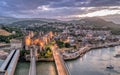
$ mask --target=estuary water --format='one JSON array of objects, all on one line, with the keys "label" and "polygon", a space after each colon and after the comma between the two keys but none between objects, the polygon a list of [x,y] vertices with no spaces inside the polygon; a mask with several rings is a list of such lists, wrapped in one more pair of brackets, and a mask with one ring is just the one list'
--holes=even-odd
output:
[{"label": "estuary water", "polygon": [[[54,62],[37,62],[36,66],[37,70],[36,68],[37,72],[37,75],[57,75],[57,72],[56,71]],[[30,63],[22,63],[24,62],[20,63],[20,61],[17,65],[15,72],[15,74],[13,75],[28,75],[29,73],[29,71]]]},{"label": "estuary water", "polygon": [[[67,65],[71,74],[72,75],[120,75],[120,58],[113,57],[120,52],[120,46],[115,46],[117,47],[104,48],[91,50],[91,51],[87,53],[82,57],[75,60],[70,61],[66,61],[66,65]],[[37,70],[37,75],[57,75],[57,74],[54,62],[37,62],[36,66]],[[29,71],[29,65],[31,64],[27,63],[20,63],[20,61],[17,65],[16,70],[14,75],[28,75]],[[114,67],[115,68],[110,70],[106,68],[109,64],[110,66],[110,64],[114,66]]]},{"label": "estuary water", "polygon": [[4,60],[1,60],[0,58],[0,66],[3,64]]},{"label": "estuary water", "polygon": [[[83,57],[73,61],[68,61],[66,62],[70,71],[71,75],[120,75],[120,58],[115,58],[114,56],[119,53],[120,49],[120,46],[115,46],[117,47],[106,48],[96,49],[92,50],[84,55]],[[114,66],[114,69],[110,69],[112,70],[106,68],[109,64],[110,66],[110,64]]]}]

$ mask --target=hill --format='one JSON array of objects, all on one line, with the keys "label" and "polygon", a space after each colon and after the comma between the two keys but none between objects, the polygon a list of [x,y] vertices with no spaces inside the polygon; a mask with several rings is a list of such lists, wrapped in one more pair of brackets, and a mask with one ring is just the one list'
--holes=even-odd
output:
[{"label": "hill", "polygon": [[33,26],[43,24],[48,22],[37,20],[23,20],[25,21],[21,21],[13,22],[12,24],[8,24],[11,26],[24,27],[32,26],[31,27]]},{"label": "hill", "polygon": [[0,24],[9,24],[13,22],[18,21],[18,19],[17,18],[9,17],[0,16]]},{"label": "hill", "polygon": [[90,26],[97,27],[103,27],[104,26],[112,28],[120,28],[120,25],[118,24],[116,24],[112,22],[106,21],[100,18],[94,17],[90,18],[83,18],[79,20],[74,20],[68,21],[68,23],[72,23],[77,24]]},{"label": "hill", "polygon": [[0,29],[0,35],[4,36],[8,36],[12,34],[6,31],[7,30]]},{"label": "hill", "polygon": [[[50,25],[48,23],[54,22],[63,23],[63,25],[70,24],[70,23],[75,24],[86,26],[97,27],[101,28],[99,27],[106,27],[116,30],[116,29],[119,30],[120,29],[120,25],[118,24],[112,23],[114,22],[107,21],[97,17],[93,17],[89,18],[91,17],[83,18],[82,18],[78,20],[73,20],[69,21],[65,22],[67,21],[62,21],[54,19],[39,18],[19,18],[5,17],[1,17],[0,15],[0,23],[7,23],[5,24],[9,26],[22,27],[32,27],[37,26],[35,27],[42,25],[43,24]],[[54,23],[53,25],[58,25]]]},{"label": "hill", "polygon": [[39,21],[52,22],[62,22],[60,20],[54,19],[41,18],[20,18],[8,17],[0,16],[0,24],[11,24],[15,22],[15,23],[19,21],[26,21],[31,20],[29,21],[35,20]]}]

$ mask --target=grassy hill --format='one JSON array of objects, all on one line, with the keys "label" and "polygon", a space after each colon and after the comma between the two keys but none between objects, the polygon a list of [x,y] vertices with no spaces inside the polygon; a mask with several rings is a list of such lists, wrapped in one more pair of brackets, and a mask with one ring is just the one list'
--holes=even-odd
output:
[{"label": "grassy hill", "polygon": [[13,23],[14,24],[18,22],[27,21],[34,21],[32,20],[36,21],[47,22],[62,22],[60,20],[54,19],[40,18],[18,18],[10,17],[0,16],[0,24],[12,24]]},{"label": "grassy hill", "polygon": [[32,26],[36,24],[43,24],[48,22],[37,20],[23,20],[25,21],[20,21],[14,22],[11,24],[9,25],[11,26],[24,27]]},{"label": "grassy hill", "polygon": [[[10,43],[10,40],[16,38],[21,39],[23,35],[21,30],[17,28],[13,27],[15,28],[13,28],[9,26],[10,27],[4,26],[2,26],[0,30],[0,42]],[[13,31],[15,31],[15,34],[12,34]]]},{"label": "grassy hill", "polygon": [[116,35],[120,35],[120,24],[116,24],[112,22],[103,20],[103,19],[97,17],[93,17],[91,18],[85,18],[78,20],[67,21],[69,22],[67,23],[71,23],[85,26],[88,27],[86,26],[91,26],[93,28],[99,29],[103,27],[106,27],[111,30],[111,33]]},{"label": "grassy hill", "polygon": [[12,34],[11,33],[5,30],[1,29],[0,30],[0,35],[4,36],[8,36]]},{"label": "grassy hill", "polygon": [[[90,28],[90,27],[95,29],[106,28],[111,29],[112,33],[117,34],[115,33],[120,34],[120,25],[118,24],[116,24],[112,22],[103,20],[103,19],[97,17],[87,18],[89,17],[85,18],[82,18],[78,20],[73,20],[65,22],[66,21],[60,21],[55,19],[51,19],[39,18],[21,18],[17,19],[19,18],[4,17],[0,17],[0,23],[3,21],[10,24],[6,24],[8,27],[11,26],[19,28],[24,27],[24,28],[27,27],[25,28],[32,27],[39,27],[36,29],[40,30],[40,27],[38,26],[44,25],[49,26],[50,25],[54,26],[55,25],[59,25],[59,23],[60,23],[65,26],[68,24],[73,25],[73,24],[77,25],[75,24],[79,25],[83,25],[81,26],[86,27]],[[42,27],[41,29],[43,29]],[[54,24],[51,24],[52,23]]]},{"label": "grassy hill", "polygon": [[120,28],[120,25],[118,24],[116,24],[112,22],[106,21],[100,18],[94,17],[90,18],[85,18],[78,20],[67,21],[69,22],[67,23],[71,23],[83,25],[95,27],[101,27],[105,26],[111,28]]}]

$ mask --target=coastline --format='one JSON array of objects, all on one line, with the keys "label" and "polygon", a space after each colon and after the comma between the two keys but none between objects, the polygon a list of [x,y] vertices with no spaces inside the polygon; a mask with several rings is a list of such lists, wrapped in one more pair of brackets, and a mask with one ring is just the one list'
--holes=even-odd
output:
[{"label": "coastline", "polygon": [[112,47],[120,45],[120,42],[115,42],[113,43],[105,44],[97,46],[95,46],[87,47],[89,46],[81,48],[80,47],[79,51],[75,52],[76,54],[76,55],[71,57],[65,58],[63,59],[66,61],[74,60],[79,58],[86,54],[88,52],[94,49],[105,48]]}]

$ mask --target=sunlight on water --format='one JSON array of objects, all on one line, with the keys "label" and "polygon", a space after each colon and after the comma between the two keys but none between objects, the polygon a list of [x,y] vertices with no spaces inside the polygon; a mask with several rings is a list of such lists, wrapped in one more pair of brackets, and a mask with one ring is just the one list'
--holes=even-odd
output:
[{"label": "sunlight on water", "polygon": [[[118,51],[119,50],[120,52],[120,46],[115,46],[117,47],[109,48],[96,49],[89,52],[81,58],[78,59],[73,61],[68,61],[67,64],[68,65],[71,72],[71,75],[79,75],[77,74],[86,75],[120,75],[120,62],[119,64],[120,58],[115,58],[114,56]],[[110,60],[111,62],[111,63],[114,67],[114,69],[112,70],[107,70],[106,67],[109,63],[110,65]],[[111,61],[110,59],[111,56]]]},{"label": "sunlight on water", "polygon": [[23,63],[19,62],[17,65],[15,72],[15,74],[13,75],[28,75],[29,71],[29,65],[31,64],[27,63],[21,62]]},{"label": "sunlight on water", "polygon": [[[37,62],[36,66],[37,70],[37,75],[57,75],[56,72],[55,66],[54,62]],[[20,64],[20,61],[17,65],[15,72],[15,74],[13,75],[28,75],[29,71],[29,68],[30,64],[29,63],[25,63],[21,62]]]},{"label": "sunlight on water", "polygon": [[0,66],[3,64],[4,60],[1,60],[0,58]]},{"label": "sunlight on water", "polygon": [[[69,67],[71,74],[72,75],[79,75],[77,74],[86,75],[120,75],[120,62],[119,64],[120,58],[116,58],[114,57],[116,53],[118,53],[120,50],[120,46],[115,46],[117,47],[109,48],[96,49],[89,52],[81,58],[76,59],[78,60],[68,61],[66,62]],[[54,62],[37,62],[36,66],[37,70],[37,75],[57,75],[57,74]],[[31,64],[27,63],[18,63],[16,69],[15,74],[13,75],[28,75],[29,69],[29,65]],[[106,67],[109,63],[110,65],[110,56],[111,58],[111,64],[115,67],[113,68],[115,69],[111,70],[106,69]]]},{"label": "sunlight on water", "polygon": [[52,62],[38,62],[37,65],[37,75],[57,75],[56,72],[55,68],[55,64]]}]

